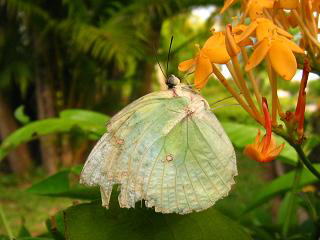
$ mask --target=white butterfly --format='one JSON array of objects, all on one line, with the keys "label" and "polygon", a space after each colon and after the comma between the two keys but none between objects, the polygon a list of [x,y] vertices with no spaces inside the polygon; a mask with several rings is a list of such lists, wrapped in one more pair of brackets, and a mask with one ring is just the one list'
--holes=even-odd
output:
[{"label": "white butterfly", "polygon": [[215,202],[228,194],[234,181],[234,177],[237,173],[235,153],[232,144],[215,116],[210,110],[209,105],[205,99],[186,85],[180,83],[179,79],[172,75],[167,82],[169,89],[164,91],[154,92],[138,99],[130,104],[114,116],[108,123],[107,130],[91,152],[81,174],[81,183],[91,186],[100,186],[103,207],[108,207],[113,185],[120,184],[119,205],[127,208],[134,207],[136,202],[144,200],[147,207],[154,207],[156,212],[185,214],[194,211],[200,211],[211,207]]}]

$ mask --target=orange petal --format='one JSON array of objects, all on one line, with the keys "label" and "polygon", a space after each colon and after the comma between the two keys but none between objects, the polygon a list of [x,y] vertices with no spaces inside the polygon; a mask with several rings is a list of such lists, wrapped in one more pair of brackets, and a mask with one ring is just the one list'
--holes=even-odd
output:
[{"label": "orange petal", "polygon": [[226,34],[225,43],[227,51],[229,55],[229,56],[233,57],[238,55],[241,50],[239,46],[238,46],[232,33],[232,28],[231,24],[228,24],[226,28]]},{"label": "orange petal", "polygon": [[241,41],[237,40],[239,39],[239,36],[237,35],[234,36],[236,43],[241,47],[253,45],[253,41],[249,38],[247,38]]},{"label": "orange petal", "polygon": [[258,25],[256,21],[255,21],[251,23],[244,31],[239,37],[237,40],[237,42],[239,42],[243,41],[243,40],[248,38],[253,34],[256,29]]},{"label": "orange petal", "polygon": [[273,8],[274,2],[274,0],[259,0],[259,4],[265,8],[270,8],[268,9]]},{"label": "orange petal", "polygon": [[233,4],[236,0],[226,0],[223,7],[220,11],[220,13],[222,13]]},{"label": "orange petal", "polygon": [[271,47],[269,51],[269,58],[271,62],[271,64],[273,68],[280,76],[286,80],[291,80],[294,75],[295,75],[297,68],[297,64],[296,59],[292,51],[287,45],[280,41],[275,41],[273,42]]},{"label": "orange petal", "polygon": [[226,49],[225,40],[225,34],[222,32],[215,32],[205,43],[202,49],[204,53],[208,56],[211,62],[219,64],[224,64],[228,62],[229,62],[230,58]]},{"label": "orange petal", "polygon": [[288,37],[286,38],[292,39],[293,37],[291,34],[279,27],[276,27],[277,33],[278,33],[283,36]]},{"label": "orange petal", "polygon": [[270,149],[267,155],[268,155],[269,159],[273,160],[274,159],[280,154],[283,149],[285,145],[283,142],[282,144],[277,146],[275,144],[275,147]]},{"label": "orange petal", "polygon": [[236,26],[232,28],[232,33],[239,34],[243,33],[248,27],[247,25],[243,24],[240,24],[236,25]]},{"label": "orange petal", "polygon": [[253,160],[258,161],[260,161],[261,157],[262,157],[260,151],[257,151],[256,145],[254,144],[248,144],[245,148],[243,152],[244,154],[245,155]]},{"label": "orange petal", "polygon": [[284,147],[284,143],[278,146],[277,146],[275,141],[274,138],[271,138],[271,143],[269,147],[265,153],[262,153],[262,148],[265,141],[264,142],[265,138],[264,136],[260,142],[260,133],[259,131],[258,134],[256,138],[256,142],[258,138],[259,140],[259,144],[253,143],[254,144],[249,144],[245,147],[244,152],[245,155],[254,160],[260,162],[269,162],[275,159],[280,153],[283,149]]},{"label": "orange petal", "polygon": [[249,59],[247,64],[245,68],[246,71],[248,71],[256,66],[264,59],[268,52],[271,47],[270,39],[266,38],[264,39],[256,45],[256,47],[253,53]]},{"label": "orange petal", "polygon": [[192,68],[195,63],[195,60],[194,59],[191,59],[184,61],[179,64],[178,66],[178,70],[182,72],[188,71],[188,70]]},{"label": "orange petal", "polygon": [[200,53],[195,73],[195,81],[194,79],[195,87],[198,89],[200,89],[204,87],[208,81],[209,77],[212,72],[212,67],[211,63],[209,59],[204,53]]},{"label": "orange petal", "polygon": [[299,4],[299,0],[280,0],[279,2],[279,6],[280,8],[293,9],[297,8]]},{"label": "orange petal", "polygon": [[250,5],[248,5],[247,10],[249,14],[249,16],[251,20],[255,20],[255,19],[263,17],[264,15],[263,11],[264,7],[257,1],[252,1]]},{"label": "orange petal", "polygon": [[259,19],[258,21],[258,25],[256,30],[256,34],[258,41],[260,41],[267,37],[268,37],[272,36],[273,32],[273,31],[275,28],[275,26],[270,20],[266,19]]},{"label": "orange petal", "polygon": [[279,37],[292,51],[297,53],[304,54],[304,50],[301,48],[296,44],[292,41],[284,37],[280,36]]}]

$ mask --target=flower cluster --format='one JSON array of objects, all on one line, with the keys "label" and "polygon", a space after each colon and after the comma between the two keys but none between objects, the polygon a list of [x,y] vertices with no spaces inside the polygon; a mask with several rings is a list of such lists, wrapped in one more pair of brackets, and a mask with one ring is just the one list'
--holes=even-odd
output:
[{"label": "flower cluster", "polygon": [[[242,16],[238,23],[228,24],[224,31],[217,32],[212,28],[212,35],[204,44],[202,48],[197,44],[197,53],[195,57],[180,63],[179,70],[183,72],[195,72],[194,82],[197,89],[203,89],[212,73],[250,115],[254,119],[265,128],[266,134],[262,139],[259,131],[254,143],[247,146],[244,152],[250,157],[261,162],[267,162],[273,160],[282,151],[284,144],[277,146],[271,132],[284,133],[295,143],[301,144],[304,138],[304,115],[306,100],[306,88],[310,66],[318,65],[319,58],[320,44],[317,39],[318,29],[317,24],[320,12],[320,0],[241,0]],[[278,96],[278,80],[282,79],[290,81],[296,73],[298,67],[303,66],[303,76],[301,81],[299,95],[295,112],[283,112]],[[265,61],[271,92],[271,108],[270,114],[266,98],[262,95],[254,73],[254,68]],[[293,37],[289,32],[289,28],[298,26],[301,30],[302,37],[299,43],[293,42]],[[232,76],[232,82],[228,81],[222,74],[216,64],[225,64]],[[226,0],[221,12],[222,13],[237,0]],[[285,126],[278,124],[280,118]],[[244,60],[243,64],[239,63],[239,59]]]}]

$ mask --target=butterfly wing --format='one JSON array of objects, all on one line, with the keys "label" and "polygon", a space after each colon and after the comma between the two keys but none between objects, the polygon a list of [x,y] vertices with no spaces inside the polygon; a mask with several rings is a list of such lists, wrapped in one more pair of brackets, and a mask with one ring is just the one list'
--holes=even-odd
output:
[{"label": "butterfly wing", "polygon": [[[100,185],[103,203],[107,207],[113,184],[120,184],[119,202],[121,207],[134,207],[136,202],[144,199],[148,207],[155,207],[156,211],[166,213],[176,212],[181,214],[203,210],[211,206],[219,199],[227,195],[233,183],[233,177],[237,174],[234,149],[215,116],[206,107],[205,100],[195,94],[191,98],[187,96],[173,97],[171,90],[147,95],[131,104],[113,117],[108,126],[109,132],[104,135],[93,150],[88,159],[81,175],[82,182],[89,185]],[[202,106],[194,112],[189,111],[198,97]]]}]

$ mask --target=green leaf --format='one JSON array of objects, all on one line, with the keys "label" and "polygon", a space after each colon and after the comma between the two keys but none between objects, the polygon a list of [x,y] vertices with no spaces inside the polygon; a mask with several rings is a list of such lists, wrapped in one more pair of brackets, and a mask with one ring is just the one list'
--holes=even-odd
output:
[{"label": "green leaf", "polygon": [[10,240],[10,238],[8,236],[0,235],[0,240]]},{"label": "green leaf", "polygon": [[29,123],[30,122],[30,118],[29,116],[25,114],[24,106],[23,105],[19,106],[14,112],[14,115],[15,117],[20,123],[25,124]]},{"label": "green leaf", "polygon": [[55,239],[44,237],[24,237],[20,238],[15,239],[17,240],[53,240]]},{"label": "green leaf", "polygon": [[82,204],[68,208],[65,212],[66,240],[86,240],[90,239],[101,240],[111,239],[116,240],[128,239],[132,240],[149,239],[159,240],[163,239],[168,240],[194,240],[199,239],[203,240],[210,239],[229,240],[227,239],[238,240],[243,240],[250,239],[249,235],[245,233],[240,225],[222,214],[213,208],[202,212],[185,215],[155,213],[153,209],[149,209],[138,207],[135,209],[121,209],[114,204],[109,210],[101,207],[101,203]]},{"label": "green leaf", "polygon": [[[292,171],[288,173],[279,177],[268,184],[262,189],[253,197],[253,201],[252,202],[248,204],[247,208],[243,211],[243,214],[248,212],[261,205],[269,200],[275,196],[279,194],[287,191],[291,189],[294,178],[294,171]],[[301,187],[305,185],[313,183],[318,182],[318,180],[309,170],[304,168],[302,172],[301,178],[299,186]],[[317,165],[314,165],[317,170],[320,170],[320,164],[315,164]]]},{"label": "green leaf", "polygon": [[[226,122],[221,122],[221,123],[232,142],[235,146],[241,149],[245,147],[248,144],[253,143],[258,131],[262,127],[255,127],[243,124],[233,122],[229,122],[225,121]],[[297,154],[295,150],[288,144],[286,144],[284,148],[278,157],[286,163],[293,165],[296,165],[297,159]],[[275,135],[275,136],[277,143],[282,143],[286,141],[280,137]]]},{"label": "green leaf", "polygon": [[66,109],[68,110],[61,111],[59,115],[62,118],[66,118],[80,121],[89,122],[93,124],[99,125],[104,128],[109,118],[107,115],[97,112],[87,110],[79,109]]},{"label": "green leaf", "polygon": [[23,223],[20,228],[18,235],[18,237],[31,237],[31,235],[29,231],[25,226],[24,222],[26,221],[24,220],[22,221]]},{"label": "green leaf", "polygon": [[[292,204],[293,208],[293,213],[294,213],[289,220],[289,224],[290,226],[295,225],[298,223],[297,215],[296,213],[298,206],[298,201],[297,196],[293,196],[293,193],[291,192],[287,192],[285,195],[285,196],[280,205],[277,218],[277,222],[281,227],[284,224],[288,215],[289,207],[289,205]],[[290,202],[290,201],[294,201],[291,204]]]},{"label": "green leaf", "polygon": [[79,168],[75,168],[63,170],[35,184],[30,187],[27,192],[34,194],[46,196],[57,197],[65,197],[79,199],[89,200],[100,199],[100,194],[99,189],[94,187],[89,188],[79,184],[79,174],[75,174]]},{"label": "green leaf", "polygon": [[105,115],[85,110],[73,109],[63,111],[60,118],[53,118],[35,121],[24,126],[15,131],[5,139],[2,143],[0,147],[0,161],[12,150],[16,147],[21,144],[32,140],[38,137],[50,134],[61,133],[66,133],[71,132],[74,128],[79,128],[88,134],[88,138],[97,140],[106,130],[105,125],[109,117]]}]

